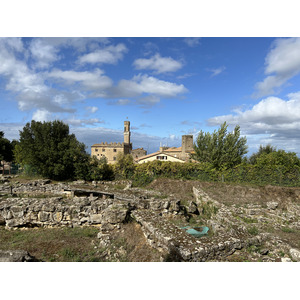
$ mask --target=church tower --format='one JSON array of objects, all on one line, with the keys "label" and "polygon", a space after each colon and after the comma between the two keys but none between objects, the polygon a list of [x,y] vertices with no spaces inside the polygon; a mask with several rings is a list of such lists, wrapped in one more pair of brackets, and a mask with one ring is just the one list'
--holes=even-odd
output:
[{"label": "church tower", "polygon": [[124,154],[130,154],[132,149],[132,144],[130,142],[130,134],[131,136],[130,127],[130,121],[124,121]]}]

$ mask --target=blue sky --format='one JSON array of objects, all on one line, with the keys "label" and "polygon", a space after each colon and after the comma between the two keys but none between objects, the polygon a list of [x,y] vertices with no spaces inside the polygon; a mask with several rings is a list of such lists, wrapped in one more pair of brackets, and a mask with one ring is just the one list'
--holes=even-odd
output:
[{"label": "blue sky", "polygon": [[300,38],[231,38],[205,37],[137,38],[133,37],[111,38],[0,38],[0,128],[8,139],[18,139],[18,130],[33,119],[39,121],[48,121],[59,119],[69,124],[71,131],[75,133],[78,139],[86,144],[89,152],[92,144],[104,141],[110,142],[123,140],[123,121],[127,119],[131,121],[133,148],[144,147],[150,153],[156,151],[161,143],[170,146],[180,146],[182,134],[193,134],[195,139],[200,130],[213,132],[225,121],[233,128],[236,124],[240,125],[242,134],[247,137],[250,154],[258,149],[259,145],[270,143],[278,148],[299,153],[300,97]]}]

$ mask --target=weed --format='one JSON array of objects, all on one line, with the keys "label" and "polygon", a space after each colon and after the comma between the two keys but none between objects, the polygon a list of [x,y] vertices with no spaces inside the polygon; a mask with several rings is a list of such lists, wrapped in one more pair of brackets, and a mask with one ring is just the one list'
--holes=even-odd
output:
[{"label": "weed", "polygon": [[251,228],[250,226],[247,230],[249,234],[253,235],[257,235],[259,232],[257,228],[258,227],[253,226]]},{"label": "weed", "polygon": [[294,233],[295,231],[295,230],[289,227],[281,227],[281,230],[286,233]]},{"label": "weed", "polygon": [[250,224],[254,223],[258,223],[258,221],[259,220],[245,217],[242,217],[242,219],[245,223]]}]

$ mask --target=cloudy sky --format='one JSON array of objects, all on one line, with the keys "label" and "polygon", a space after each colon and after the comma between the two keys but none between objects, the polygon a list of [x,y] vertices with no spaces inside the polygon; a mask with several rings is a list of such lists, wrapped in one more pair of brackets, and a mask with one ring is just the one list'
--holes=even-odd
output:
[{"label": "cloudy sky", "polygon": [[126,37],[118,38],[40,38],[1,37],[0,42],[0,128],[8,139],[18,139],[18,131],[28,122],[32,120],[41,121],[62,120],[70,125],[71,131],[75,133],[78,139],[86,144],[89,152],[92,144],[104,141],[111,142],[122,142],[123,121],[127,119],[131,121],[133,148],[143,147],[150,152],[156,151],[161,143],[170,146],[180,146],[182,134],[194,134],[195,138],[200,130],[213,132],[225,121],[232,126],[239,124],[243,135],[247,136],[250,153],[257,150],[260,144],[270,143],[279,148],[300,153],[300,74],[300,38],[211,38],[207,37],[159,38]]}]

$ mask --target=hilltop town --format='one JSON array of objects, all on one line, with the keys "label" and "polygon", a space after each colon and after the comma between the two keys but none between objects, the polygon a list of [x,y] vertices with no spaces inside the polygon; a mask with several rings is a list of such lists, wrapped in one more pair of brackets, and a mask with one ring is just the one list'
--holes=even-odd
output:
[{"label": "hilltop town", "polygon": [[130,121],[124,121],[124,143],[116,142],[111,143],[103,142],[99,144],[95,144],[91,146],[91,156],[99,159],[105,157],[108,163],[113,164],[117,163],[117,158],[118,154],[125,154],[123,155],[131,154],[133,158],[136,163],[144,163],[156,160],[176,162],[180,162],[181,163],[191,161],[191,154],[195,153],[193,146],[193,135],[182,135],[182,147],[159,147],[159,151],[152,153],[147,155],[147,151],[142,148],[132,149],[132,144],[130,139],[131,135],[130,126]]}]

